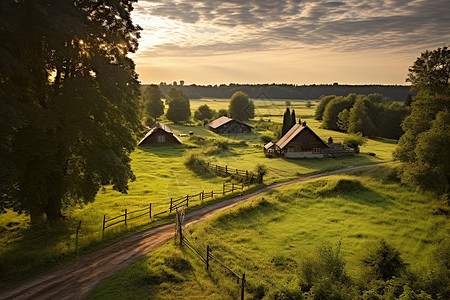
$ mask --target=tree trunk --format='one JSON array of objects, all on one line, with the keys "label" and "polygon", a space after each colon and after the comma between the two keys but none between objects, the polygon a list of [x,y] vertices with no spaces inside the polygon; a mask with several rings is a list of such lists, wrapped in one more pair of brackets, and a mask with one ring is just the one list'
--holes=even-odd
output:
[{"label": "tree trunk", "polygon": [[46,212],[47,222],[50,223],[62,218],[63,216],[61,212],[61,200],[55,197],[52,197],[48,199],[48,204],[46,208]]}]

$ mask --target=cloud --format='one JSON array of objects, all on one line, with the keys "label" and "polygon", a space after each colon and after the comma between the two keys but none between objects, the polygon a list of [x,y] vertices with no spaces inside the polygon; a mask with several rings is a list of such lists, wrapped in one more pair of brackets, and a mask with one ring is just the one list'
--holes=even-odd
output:
[{"label": "cloud", "polygon": [[359,51],[369,49],[396,49],[401,50],[411,48],[424,50],[423,47],[434,47],[450,42],[450,6],[447,1],[437,0],[345,0],[341,1],[311,0],[225,0],[221,1],[213,0],[190,1],[182,0],[162,0],[150,1],[140,0],[135,8],[136,22],[148,30],[152,30],[150,25],[145,23],[145,16],[152,16],[171,20],[175,25],[167,28],[167,37],[164,42],[148,46],[144,45],[140,55],[189,55],[230,53],[285,48],[309,48],[322,47],[331,48],[337,51]]}]

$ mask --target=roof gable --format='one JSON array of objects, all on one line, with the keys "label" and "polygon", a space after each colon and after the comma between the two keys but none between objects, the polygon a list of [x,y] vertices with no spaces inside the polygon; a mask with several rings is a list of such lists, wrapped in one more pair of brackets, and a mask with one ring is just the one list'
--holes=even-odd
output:
[{"label": "roof gable", "polygon": [[311,129],[307,126],[306,125],[304,126],[300,124],[296,124],[275,144],[281,149],[282,149],[286,147],[292,140],[302,132],[306,130],[311,132],[316,138],[328,148],[329,148],[329,145],[324,141]]},{"label": "roof gable", "polygon": [[213,121],[208,124],[209,127],[215,129],[224,125],[232,121],[237,122],[251,128],[253,128],[253,127],[240,121],[226,117],[227,116],[223,116]]},{"label": "roof gable", "polygon": [[159,130],[161,130],[168,134],[173,136],[180,144],[184,144],[183,143],[171,130],[168,125],[158,122],[150,129],[150,130],[141,140],[138,144],[139,145],[143,142],[149,137],[155,133]]}]

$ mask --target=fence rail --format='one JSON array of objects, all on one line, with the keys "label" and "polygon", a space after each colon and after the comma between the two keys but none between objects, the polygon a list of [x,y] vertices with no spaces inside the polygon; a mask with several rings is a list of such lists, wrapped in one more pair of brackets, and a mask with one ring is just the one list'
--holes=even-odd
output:
[{"label": "fence rail", "polygon": [[211,246],[207,245],[205,255],[193,245],[189,240],[183,233],[181,221],[179,223],[180,217],[177,212],[177,220],[178,220],[177,224],[178,228],[177,228],[176,232],[179,236],[180,245],[184,245],[201,259],[206,266],[206,269],[209,270],[210,261],[211,259],[219,264],[223,268],[226,270],[237,279],[237,284],[241,284],[240,289],[240,296],[241,300],[245,299],[244,298],[244,292],[246,279],[245,278],[245,272],[240,276],[234,271],[226,265],[219,259],[211,253],[210,247]]},{"label": "fence rail", "polygon": [[[162,215],[166,213],[171,213],[176,210],[183,207],[189,207],[189,202],[193,200],[198,200],[202,202],[208,199],[212,199],[215,196],[223,196],[229,193],[232,193],[238,190],[243,191],[245,187],[249,187],[251,183],[222,183],[222,191],[215,191],[207,192],[203,191],[196,194],[191,195],[187,195],[176,199],[170,198],[170,204],[167,210],[154,214],[153,217]],[[103,233],[108,228],[123,222],[126,226],[128,221],[147,215],[152,219],[152,204],[150,203],[148,207],[142,209],[128,212],[126,208],[123,214],[107,219],[105,214],[104,216],[103,221]]]},{"label": "fence rail", "polygon": [[221,166],[216,164],[212,164],[208,162],[207,166],[212,170],[217,171],[215,172],[221,173],[227,175],[237,175],[243,178],[247,181],[253,182],[255,178],[255,176],[252,171],[245,170],[241,170],[236,168],[232,168],[226,165],[225,166]]}]

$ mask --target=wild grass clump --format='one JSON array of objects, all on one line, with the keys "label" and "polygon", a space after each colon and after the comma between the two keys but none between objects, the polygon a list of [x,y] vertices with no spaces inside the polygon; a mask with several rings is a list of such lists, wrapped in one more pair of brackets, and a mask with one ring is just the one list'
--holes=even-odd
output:
[{"label": "wild grass clump", "polygon": [[206,147],[204,147],[203,153],[207,155],[214,155],[221,154],[229,150],[230,148],[230,144],[228,141],[224,140],[214,140],[208,144],[210,145]]},{"label": "wild grass clump", "polygon": [[198,175],[204,177],[211,177],[215,176],[214,172],[208,167],[208,163],[205,158],[200,155],[196,153],[192,153],[187,156],[185,163],[186,167]]},{"label": "wild grass clump", "polygon": [[321,189],[317,190],[317,194],[321,196],[345,194],[349,193],[362,192],[367,190],[360,181],[360,180],[352,178],[338,178],[336,179],[334,178],[329,180],[327,184]]}]

